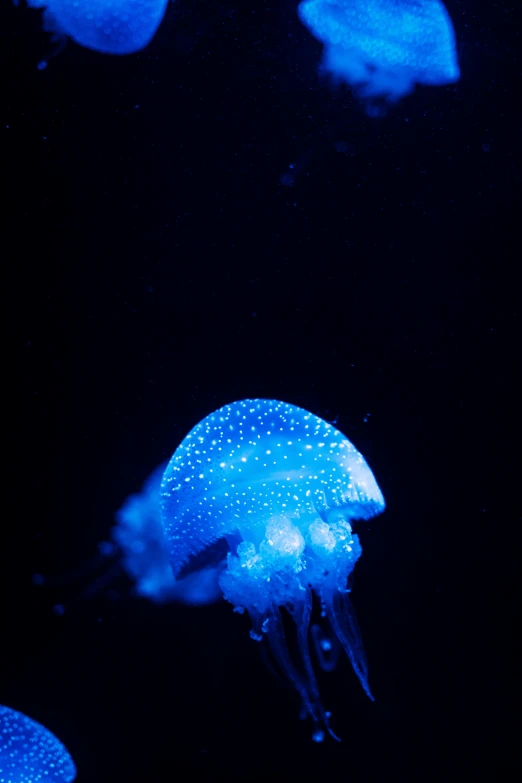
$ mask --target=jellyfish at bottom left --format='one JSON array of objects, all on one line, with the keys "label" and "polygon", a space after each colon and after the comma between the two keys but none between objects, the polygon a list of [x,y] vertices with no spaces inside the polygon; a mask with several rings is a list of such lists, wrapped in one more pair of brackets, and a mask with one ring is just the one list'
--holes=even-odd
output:
[{"label": "jellyfish at bottom left", "polygon": [[71,756],[63,744],[45,727],[23,714],[6,706],[0,705],[0,782],[5,783],[39,783],[43,781],[50,783],[70,783],[76,779],[76,768]]}]

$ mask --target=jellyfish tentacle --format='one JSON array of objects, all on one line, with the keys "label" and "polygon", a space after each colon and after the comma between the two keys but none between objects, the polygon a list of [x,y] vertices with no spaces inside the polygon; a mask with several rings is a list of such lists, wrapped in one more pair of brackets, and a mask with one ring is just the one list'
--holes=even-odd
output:
[{"label": "jellyfish tentacle", "polygon": [[[290,690],[294,687],[292,682],[284,675],[283,671],[279,670],[270,659],[271,644],[267,644],[266,634],[268,629],[269,618],[251,609],[249,612],[252,622],[252,628],[250,632],[250,637],[254,640],[261,643],[260,645],[261,655],[265,665],[273,677],[277,679],[282,686]],[[303,706],[304,712],[303,719],[309,716],[306,710]]]},{"label": "jellyfish tentacle", "polygon": [[314,646],[316,657],[322,670],[326,672],[333,671],[337,665],[340,653],[340,644],[335,634],[331,629],[329,634],[318,624],[313,624],[310,629],[310,632]]},{"label": "jellyfish tentacle", "polygon": [[325,596],[327,616],[338,639],[341,643],[364,690],[370,699],[374,701],[368,682],[368,668],[360,630],[352,603],[349,598],[349,593],[333,585]]},{"label": "jellyfish tentacle", "polygon": [[122,563],[119,561],[113,561],[111,565],[90,584],[80,593],[80,599],[84,600],[89,599],[99,594],[107,587],[113,585],[124,571]]},{"label": "jellyfish tentacle", "polygon": [[271,651],[278,665],[300,695],[305,709],[312,719],[316,727],[313,734],[314,741],[321,742],[324,738],[324,729],[329,732],[328,718],[319,699],[317,690],[312,687],[297,669],[292,660],[288,648],[279,607],[273,606],[271,610],[267,627],[267,636]]},{"label": "jellyfish tentacle", "polygon": [[307,676],[310,684],[310,688],[318,695],[319,692],[315,675],[310,656],[308,637],[312,605],[312,595],[311,590],[308,586],[305,588],[306,596],[304,601],[300,602],[293,607],[291,611],[294,621],[297,627],[297,637],[299,649],[305,670]]},{"label": "jellyfish tentacle", "polygon": [[[312,610],[312,591],[308,585],[305,589],[306,598],[293,606],[291,612],[297,627],[297,638],[299,650],[304,667],[310,689],[319,704],[320,702],[319,689],[314,669],[311,661],[309,643],[309,637],[310,621]],[[328,713],[325,712],[323,720],[325,727],[332,738],[340,742],[340,738],[333,732],[329,725]]]}]

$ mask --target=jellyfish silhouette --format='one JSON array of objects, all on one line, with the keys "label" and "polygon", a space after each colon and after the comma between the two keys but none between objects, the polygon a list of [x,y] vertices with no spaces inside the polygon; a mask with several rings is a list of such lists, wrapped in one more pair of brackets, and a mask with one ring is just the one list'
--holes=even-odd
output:
[{"label": "jellyfish silhouette", "polygon": [[136,52],[147,46],[155,34],[164,16],[168,0],[27,0],[28,6],[44,9],[44,28],[60,37],[68,36],[81,46],[104,53],[122,55]]},{"label": "jellyfish silhouette", "polygon": [[[157,603],[180,602],[194,605],[210,603],[221,599],[222,595],[214,568],[201,568],[198,573],[181,581],[174,580],[161,519],[160,506],[161,481],[167,462],[157,468],[144,483],[141,491],[128,497],[115,515],[116,524],[112,527],[110,539],[98,542],[96,555],[89,557],[70,571],[59,575],[43,576],[39,573],[32,574],[33,585],[60,588],[67,587],[67,601],[62,600],[53,606],[54,613],[59,616],[63,615],[79,602],[84,602],[101,594],[113,599],[129,595]],[[121,577],[125,573],[131,583],[130,588],[122,583]],[[79,584],[87,584],[78,590],[74,586]]]},{"label": "jellyfish silhouette", "polygon": [[116,515],[117,524],[112,528],[112,538],[118,548],[115,554],[110,548],[110,544],[105,543],[107,553],[116,555],[118,562],[133,582],[135,595],[158,603],[177,601],[194,605],[207,604],[222,598],[215,569],[201,567],[198,572],[180,581],[175,580],[172,569],[161,519],[160,502],[161,483],[166,465],[162,464],[146,481],[141,492],[130,496]]},{"label": "jellyfish silhouette", "polygon": [[305,0],[298,6],[298,14],[302,22],[324,45],[321,70],[337,80],[350,84],[358,95],[367,99],[382,98],[390,102],[398,100],[412,91],[415,84],[442,85],[456,82],[460,75],[456,54],[455,37],[451,20],[441,0]]},{"label": "jellyfish silhouette", "polygon": [[52,783],[69,783],[76,779],[76,768],[66,748],[49,730],[25,715],[8,707],[0,705],[0,780],[9,783],[38,783],[43,780]]},{"label": "jellyfish silhouette", "polygon": [[[312,625],[312,639],[318,652],[319,665],[328,670],[336,663],[329,653],[337,639],[346,652],[367,695],[372,698],[361,636],[349,598],[349,579],[362,548],[352,528],[354,520],[368,519],[384,510],[384,498],[362,454],[332,425],[299,407],[274,400],[256,399],[230,403],[204,419],[187,435],[173,455],[162,477],[159,506],[172,573],[180,589],[193,590],[201,574],[204,586],[218,584],[223,596],[241,613],[247,610],[252,622],[251,638],[260,641],[267,640],[272,659],[301,695],[303,711],[314,720],[313,738],[320,742],[329,729],[329,714],[323,709],[309,649],[309,630],[313,607],[313,593],[317,596],[325,629]],[[295,621],[297,643],[292,653],[286,638],[282,611]]]}]

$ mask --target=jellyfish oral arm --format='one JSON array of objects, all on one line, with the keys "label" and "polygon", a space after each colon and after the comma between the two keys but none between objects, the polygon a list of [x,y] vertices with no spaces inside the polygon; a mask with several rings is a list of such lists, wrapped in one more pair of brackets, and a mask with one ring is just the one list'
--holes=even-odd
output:
[{"label": "jellyfish oral arm", "polygon": [[[334,632],[346,652],[367,695],[373,699],[368,684],[367,669],[360,632],[347,596],[346,581],[362,551],[359,542],[348,521],[339,518],[329,523],[318,517],[303,521],[279,517],[268,521],[265,536],[257,548],[253,541],[244,540],[237,548],[236,554],[230,553],[227,560],[227,567],[220,576],[220,584],[224,597],[238,609],[248,611],[253,621],[253,638],[261,640],[265,634],[277,664],[301,695],[303,706],[315,723],[313,738],[320,742],[326,731],[335,737],[329,726],[328,715],[322,706],[309,652],[308,634],[312,605],[312,591],[318,595]],[[293,618],[297,626],[297,636],[301,662],[300,668],[293,663],[285,639],[280,612],[281,607],[285,608]]]}]

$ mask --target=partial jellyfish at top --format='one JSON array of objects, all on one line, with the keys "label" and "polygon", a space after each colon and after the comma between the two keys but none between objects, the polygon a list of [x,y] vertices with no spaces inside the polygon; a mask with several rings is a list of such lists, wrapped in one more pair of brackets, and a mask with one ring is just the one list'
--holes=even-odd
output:
[{"label": "partial jellyfish at top", "polygon": [[446,85],[458,81],[460,74],[457,58],[455,36],[451,20],[442,0],[305,0],[298,6],[298,14],[302,22],[324,46],[321,71],[332,76],[335,81],[349,83],[359,96],[370,101],[377,98],[393,103],[411,92],[415,85]]},{"label": "partial jellyfish at top", "polygon": [[[367,463],[354,446],[333,425],[294,405],[267,399],[237,401],[209,415],[194,427],[175,451],[158,483],[158,474],[152,476],[141,495],[129,498],[120,513],[120,546],[136,552],[133,569],[146,575],[142,590],[156,592],[160,582],[174,599],[203,605],[224,597],[240,613],[248,612],[252,623],[251,638],[265,645],[275,666],[301,694],[302,712],[314,720],[313,739],[321,742],[326,731],[335,736],[329,727],[329,715],[322,706],[310,649],[310,636],[319,666],[328,671],[336,665],[338,647],[343,647],[366,693],[373,700],[368,681],[368,671],[361,636],[349,597],[351,574],[362,551],[358,536],[353,532],[354,521],[369,519],[385,510],[384,498]],[[144,545],[143,530],[153,531],[144,540],[160,542],[155,569],[152,548]],[[287,639],[289,620],[294,622],[294,645]],[[158,535],[158,524],[163,530],[163,537]],[[168,571],[164,552],[171,566]]]},{"label": "partial jellyfish at top", "polygon": [[9,783],[38,783],[45,781],[49,783],[70,783],[76,779],[76,770],[73,760],[64,745],[45,727],[21,713],[8,707],[0,705],[0,780]]},{"label": "partial jellyfish at top", "polygon": [[59,38],[68,37],[84,47],[104,53],[120,55],[130,54],[139,51],[148,45],[154,36],[164,16],[168,0],[27,0],[28,6],[44,9],[44,26],[47,31],[52,32]]}]

